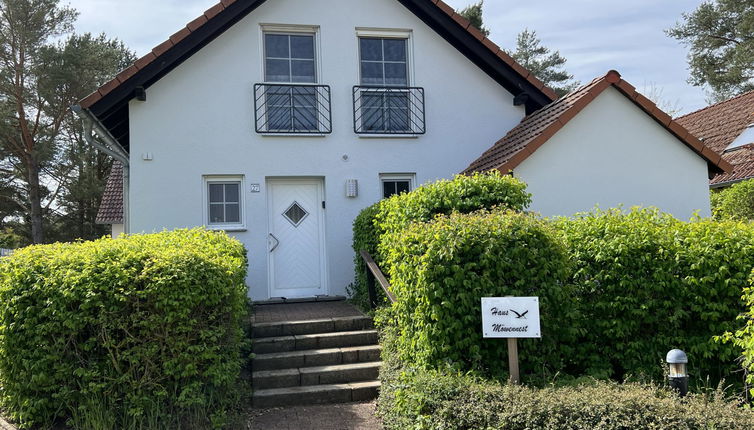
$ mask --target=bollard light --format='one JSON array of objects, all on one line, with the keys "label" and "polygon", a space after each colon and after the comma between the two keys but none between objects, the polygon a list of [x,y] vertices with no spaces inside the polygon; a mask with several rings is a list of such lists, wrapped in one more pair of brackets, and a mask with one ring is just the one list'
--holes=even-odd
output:
[{"label": "bollard light", "polygon": [[688,359],[686,354],[684,351],[677,349],[673,349],[667,353],[666,360],[669,367],[669,386],[678,392],[681,397],[685,396],[688,392],[688,382],[689,378],[687,368]]}]

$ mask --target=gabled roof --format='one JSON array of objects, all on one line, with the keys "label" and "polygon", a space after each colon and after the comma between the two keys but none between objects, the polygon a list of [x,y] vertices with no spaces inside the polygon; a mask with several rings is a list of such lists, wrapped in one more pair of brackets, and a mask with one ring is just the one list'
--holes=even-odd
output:
[{"label": "gabled roof", "polygon": [[[129,132],[128,103],[141,88],[146,89],[220,35],[267,0],[222,0],[158,46],[80,102],[81,107],[90,111],[127,151],[129,146]],[[478,30],[441,0],[397,0],[495,80],[515,96],[526,94],[525,101],[527,112],[533,111],[556,99],[557,95]]]},{"label": "gabled roof", "polygon": [[711,172],[720,173],[731,170],[732,166],[717,153],[706,146],[647,98],[636,91],[634,87],[624,80],[617,71],[611,70],[605,75],[553,102],[534,113],[526,117],[465,170],[465,174],[496,169],[506,174],[519,165],[555,134],[608,87],[614,87],[691,149],[707,161]]},{"label": "gabled roof", "polygon": [[676,121],[687,129],[712,149],[722,154],[722,158],[733,165],[733,171],[715,176],[711,181],[712,186],[718,186],[754,177],[754,147],[750,144],[728,152],[723,151],[742,133],[747,126],[754,123],[754,90],[733,98],[677,118]]},{"label": "gabled roof", "polygon": [[114,161],[103,193],[96,219],[96,223],[101,224],[122,224],[124,211],[123,202],[123,171],[122,164],[118,161]]}]

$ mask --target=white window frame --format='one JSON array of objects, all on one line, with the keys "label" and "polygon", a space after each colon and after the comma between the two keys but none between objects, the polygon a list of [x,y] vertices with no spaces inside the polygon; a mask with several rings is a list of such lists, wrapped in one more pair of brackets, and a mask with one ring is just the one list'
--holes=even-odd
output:
[{"label": "white window frame", "polygon": [[[394,29],[378,28],[356,27],[356,46],[358,63],[357,66],[357,82],[362,86],[361,65],[361,49],[360,38],[402,39],[406,41],[407,86],[412,88],[415,84],[415,79],[413,31],[409,29]],[[358,133],[359,138],[417,138],[419,135],[410,123],[408,129],[401,133]],[[409,111],[410,116],[415,114],[414,109],[410,108]],[[355,106],[354,109],[361,109],[361,106]]]},{"label": "white window frame", "polygon": [[[245,180],[244,175],[204,175],[202,183],[203,187],[202,197],[203,211],[203,219],[205,227],[211,230],[236,231],[246,231]],[[211,223],[210,220],[209,208],[210,204],[209,197],[209,185],[215,183],[226,184],[235,183],[239,184],[239,223]]]},{"label": "white window frame", "polygon": [[[261,84],[266,85],[316,86],[325,82],[322,77],[321,45],[320,26],[316,25],[304,25],[282,24],[262,23],[259,27],[259,40],[260,68]],[[298,35],[313,35],[314,39],[314,46],[315,78],[314,82],[303,83],[301,82],[268,82],[266,79],[266,57],[265,34]],[[324,137],[328,135],[322,130],[300,131],[286,133],[272,130],[265,130],[260,132],[260,135],[266,137]],[[317,107],[318,125],[324,122],[326,114]],[[324,96],[317,94],[318,103],[325,104]],[[253,96],[258,97],[258,93]]]},{"label": "white window frame", "polygon": [[416,173],[381,173],[379,176],[379,190],[380,200],[385,199],[384,194],[384,183],[387,182],[408,181],[409,185],[409,192],[413,191],[416,186]]}]

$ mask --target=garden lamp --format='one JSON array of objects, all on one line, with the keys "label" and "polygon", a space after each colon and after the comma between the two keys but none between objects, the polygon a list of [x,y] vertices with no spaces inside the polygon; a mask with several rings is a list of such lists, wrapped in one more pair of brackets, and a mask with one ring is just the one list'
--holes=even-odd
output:
[{"label": "garden lamp", "polygon": [[681,397],[685,396],[688,392],[688,381],[689,379],[687,369],[688,358],[685,352],[679,349],[673,349],[667,353],[666,360],[669,367],[669,386],[678,392]]}]

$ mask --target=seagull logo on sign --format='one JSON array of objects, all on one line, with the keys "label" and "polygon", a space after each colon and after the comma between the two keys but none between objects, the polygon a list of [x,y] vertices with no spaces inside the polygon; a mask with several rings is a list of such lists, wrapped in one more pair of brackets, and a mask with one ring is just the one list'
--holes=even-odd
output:
[{"label": "seagull logo on sign", "polygon": [[526,319],[526,314],[528,314],[529,310],[524,311],[526,312],[520,313],[512,309],[509,310],[514,313],[516,315],[516,319]]}]

